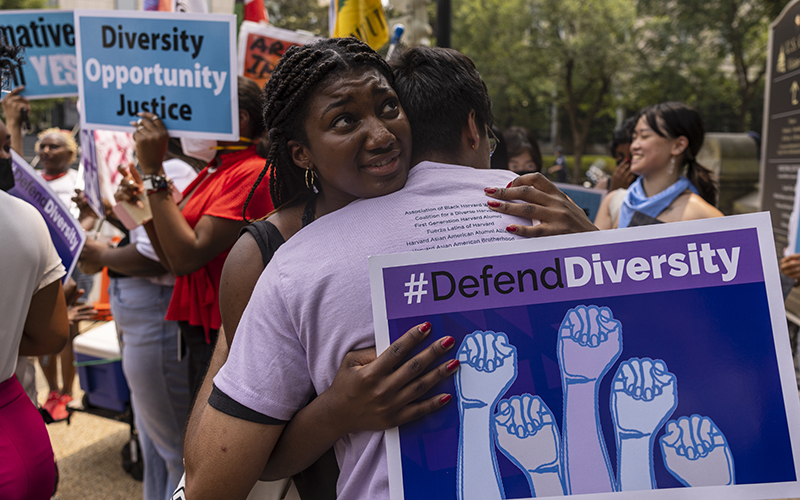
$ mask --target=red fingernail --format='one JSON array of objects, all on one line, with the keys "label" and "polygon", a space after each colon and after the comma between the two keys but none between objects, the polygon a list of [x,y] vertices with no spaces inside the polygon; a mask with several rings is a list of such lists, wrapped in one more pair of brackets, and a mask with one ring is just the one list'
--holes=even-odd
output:
[{"label": "red fingernail", "polygon": [[451,400],[452,398],[453,397],[449,394],[447,394],[440,399],[440,404],[445,404]]},{"label": "red fingernail", "polygon": [[452,359],[446,366],[446,367],[448,371],[452,371],[456,369],[460,364],[459,360],[455,359]]},{"label": "red fingernail", "polygon": [[508,232],[515,233],[517,230],[518,229],[514,226],[507,226],[506,229]]},{"label": "red fingernail", "polygon": [[506,188],[510,188],[512,186],[513,182],[512,180],[511,182],[509,182],[507,186],[506,187]]},{"label": "red fingernail", "polygon": [[446,337],[446,338],[442,340],[441,345],[443,348],[447,348],[451,347],[454,343],[455,341],[453,337]]},{"label": "red fingernail", "polygon": [[486,187],[488,188],[484,188],[485,193],[489,194],[493,194],[497,192],[497,190],[496,188]]},{"label": "red fingernail", "polygon": [[424,334],[428,332],[431,328],[431,324],[428,322],[426,322],[419,326],[419,331]]},{"label": "red fingernail", "polygon": [[501,203],[498,201],[492,200],[487,202],[488,206],[496,208],[501,206]]}]

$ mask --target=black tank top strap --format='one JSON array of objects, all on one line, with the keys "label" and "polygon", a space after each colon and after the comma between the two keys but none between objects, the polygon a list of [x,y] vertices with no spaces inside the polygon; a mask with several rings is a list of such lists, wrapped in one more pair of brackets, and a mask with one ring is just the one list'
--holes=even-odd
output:
[{"label": "black tank top strap", "polygon": [[279,230],[271,223],[265,220],[261,220],[252,223],[246,226],[240,231],[239,236],[247,232],[251,234],[255,240],[261,252],[263,264],[266,267],[276,251],[285,241]]}]

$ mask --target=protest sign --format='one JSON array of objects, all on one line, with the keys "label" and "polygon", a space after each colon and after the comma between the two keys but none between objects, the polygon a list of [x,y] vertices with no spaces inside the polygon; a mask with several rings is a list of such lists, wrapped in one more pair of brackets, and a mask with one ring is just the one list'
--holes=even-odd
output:
[{"label": "protest sign", "polygon": [[431,342],[447,335],[456,339],[452,353],[461,363],[455,375],[435,387],[432,394],[452,393],[453,401],[435,413],[386,433],[391,499],[448,499],[525,498],[579,494],[588,499],[637,499],[780,498],[800,496],[798,469],[800,411],[769,216],[760,214],[376,257],[369,260],[378,353],[410,328],[428,320],[432,325]]},{"label": "protest sign", "polygon": [[240,26],[238,56],[238,74],[254,80],[261,88],[269,80],[280,59],[288,48],[294,45],[303,45],[319,38],[309,33],[291,31],[245,20]]},{"label": "protest sign", "polygon": [[72,11],[28,10],[8,10],[3,12],[0,22],[0,34],[11,46],[24,46],[24,64],[13,74],[12,81],[14,87],[21,85],[26,86],[22,94],[29,99],[37,99],[78,95],[77,70],[75,50],[75,36]]},{"label": "protest sign", "polygon": [[554,183],[556,187],[566,194],[581,208],[585,211],[590,220],[594,221],[597,215],[598,210],[603,198],[607,192],[606,190],[591,188],[565,183]]},{"label": "protest sign", "polygon": [[102,201],[101,189],[95,140],[93,131],[82,129],[80,132],[81,156],[81,166],[84,182],[84,187],[83,192],[87,202],[92,209],[100,218],[104,218],[104,213]]},{"label": "protest sign", "polygon": [[230,15],[194,14],[186,13],[76,10],[75,17],[79,96],[83,104],[80,128],[134,131],[131,121],[137,121],[139,112],[150,112],[159,116],[172,136],[225,140],[239,139],[235,49],[235,17]]},{"label": "protest sign", "polygon": [[50,189],[46,182],[25,160],[12,150],[12,158],[15,182],[15,187],[10,190],[10,194],[31,204],[40,212],[47,224],[52,240],[57,251],[67,272],[63,280],[65,282],[72,273],[86,239],[85,233],[78,222],[72,216],[57,194]]}]

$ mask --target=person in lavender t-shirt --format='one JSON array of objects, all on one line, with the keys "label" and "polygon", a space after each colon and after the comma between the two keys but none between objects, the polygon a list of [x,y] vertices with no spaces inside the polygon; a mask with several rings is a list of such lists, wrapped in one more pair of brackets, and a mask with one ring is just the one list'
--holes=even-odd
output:
[{"label": "person in lavender t-shirt", "polygon": [[[367,256],[408,250],[427,237],[425,228],[415,227],[415,213],[449,204],[473,204],[488,217],[497,240],[514,239],[514,233],[531,233],[530,220],[504,214],[530,209],[493,200],[486,204],[485,193],[501,200],[513,197],[512,190],[500,188],[517,180],[515,175],[506,171],[475,170],[488,169],[491,147],[486,128],[491,122],[491,104],[479,75],[469,59],[454,51],[428,49],[430,54],[417,49],[401,56],[394,70],[398,82],[406,78],[406,89],[416,95],[433,95],[424,87],[451,85],[458,90],[448,95],[472,95],[476,99],[426,99],[418,118],[434,116],[441,120],[435,127],[418,128],[410,110],[414,145],[411,170],[404,188],[383,197],[358,200],[301,230],[280,248],[260,279],[240,323],[228,361],[214,380],[216,397],[230,399],[230,405],[210,405],[202,414],[197,428],[206,438],[200,447],[186,451],[187,498],[237,497],[246,493],[258,477],[287,422],[292,419],[282,439],[292,442],[290,451],[281,458],[299,461],[283,467],[277,477],[327,449],[334,441],[341,470],[337,492],[338,498],[388,498],[388,473],[381,425],[366,431],[358,425],[365,420],[358,404],[347,405],[348,388],[334,382],[341,362],[349,351],[374,345],[368,275]],[[553,208],[561,220],[537,230],[540,235],[554,229],[563,233],[562,223],[574,231],[591,228],[570,207],[566,213]],[[541,185],[540,196],[567,201],[552,185]],[[242,406],[251,418],[223,409]],[[320,397],[299,413],[315,390]],[[403,74],[405,62],[407,70],[423,75],[422,80]],[[426,336],[430,328],[421,324],[419,333]],[[317,111],[312,100],[308,113],[313,117]],[[422,130],[432,141],[417,140]],[[541,175],[529,183],[540,183]]]}]

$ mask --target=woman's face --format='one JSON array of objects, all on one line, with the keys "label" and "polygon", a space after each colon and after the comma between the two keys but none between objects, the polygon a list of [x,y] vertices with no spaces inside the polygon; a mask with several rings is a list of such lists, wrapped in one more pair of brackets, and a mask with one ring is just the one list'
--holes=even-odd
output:
[{"label": "woman's face", "polygon": [[650,127],[644,115],[638,121],[633,133],[633,141],[630,146],[631,158],[631,172],[645,177],[650,174],[662,171],[668,168],[671,159],[673,155],[673,147],[676,140],[666,138],[659,135]]},{"label": "woman's face", "polygon": [[51,133],[44,136],[39,143],[39,155],[41,164],[47,172],[59,172],[65,170],[70,163],[71,153],[66,146],[66,142],[60,134]]},{"label": "woman's face", "polygon": [[517,173],[525,173],[534,172],[538,170],[537,166],[534,162],[530,153],[526,150],[520,154],[509,159],[508,167],[510,171]]},{"label": "woman's face", "polygon": [[346,204],[358,198],[367,198],[389,194],[404,187],[410,166],[411,138],[410,125],[395,93],[384,76],[376,70],[368,69],[335,75],[319,84],[309,103],[305,124],[307,146],[294,141],[289,143],[295,163],[301,168],[313,167],[315,173],[319,176],[324,196],[329,203]]}]

